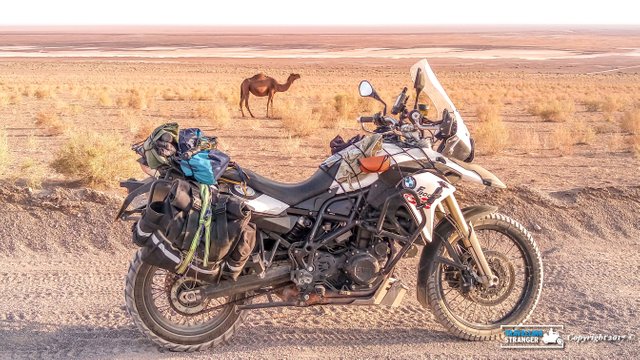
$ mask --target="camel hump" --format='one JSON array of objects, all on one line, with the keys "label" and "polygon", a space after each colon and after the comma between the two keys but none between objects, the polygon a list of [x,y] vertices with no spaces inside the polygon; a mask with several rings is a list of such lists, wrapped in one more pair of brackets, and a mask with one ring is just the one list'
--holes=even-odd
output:
[{"label": "camel hump", "polygon": [[259,73],[250,78],[252,80],[258,80],[265,79],[267,78],[266,74],[262,73]]}]

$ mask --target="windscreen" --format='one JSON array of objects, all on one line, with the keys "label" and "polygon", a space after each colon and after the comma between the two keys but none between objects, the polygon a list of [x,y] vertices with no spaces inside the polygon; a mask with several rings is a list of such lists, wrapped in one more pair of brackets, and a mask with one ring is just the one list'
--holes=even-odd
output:
[{"label": "windscreen", "polygon": [[414,84],[418,73],[418,69],[421,69],[421,75],[425,77],[423,92],[429,97],[439,117],[433,121],[438,121],[442,120],[444,110],[447,110],[456,121],[457,125],[457,129],[455,133],[447,139],[444,140],[444,147],[441,152],[443,155],[452,157],[464,161],[470,158],[473,150],[470,134],[462,118],[456,108],[432,70],[426,59],[422,59],[412,66],[410,71]]}]

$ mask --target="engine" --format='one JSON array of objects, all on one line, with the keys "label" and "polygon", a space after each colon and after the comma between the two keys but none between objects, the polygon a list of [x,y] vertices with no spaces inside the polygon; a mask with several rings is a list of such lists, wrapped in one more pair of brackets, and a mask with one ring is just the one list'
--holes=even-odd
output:
[{"label": "engine", "polygon": [[369,288],[375,281],[379,277],[378,273],[385,265],[391,251],[389,244],[383,240],[378,240],[364,247],[359,247],[353,244],[334,252],[326,251],[321,251],[315,256],[314,263],[314,279],[316,283],[322,281],[326,285],[336,290],[353,290]]}]

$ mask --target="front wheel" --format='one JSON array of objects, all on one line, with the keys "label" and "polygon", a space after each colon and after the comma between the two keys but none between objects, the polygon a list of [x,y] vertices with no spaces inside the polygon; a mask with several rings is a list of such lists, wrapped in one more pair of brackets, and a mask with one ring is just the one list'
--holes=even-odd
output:
[{"label": "front wheel", "polygon": [[196,351],[219,345],[230,339],[241,323],[244,317],[244,313],[236,308],[235,301],[239,301],[238,297],[231,298],[209,299],[196,303],[187,303],[181,302],[180,291],[191,290],[203,284],[200,279],[184,276],[176,275],[166,270],[147,264],[141,260],[141,251],[138,251],[130,265],[125,287],[125,297],[127,309],[132,319],[142,333],[159,346],[174,351]]},{"label": "front wheel", "polygon": [[498,284],[492,287],[486,287],[478,282],[477,267],[471,255],[463,245],[459,234],[455,230],[448,234],[448,240],[459,257],[466,270],[451,266],[453,259],[448,253],[443,241],[435,245],[435,257],[430,270],[431,276],[427,279],[426,300],[438,321],[452,333],[461,338],[468,340],[489,340],[498,338],[502,335],[501,325],[516,325],[525,322],[533,311],[540,297],[543,279],[543,270],[540,252],[538,247],[527,230],[513,219],[501,214],[494,213],[473,220],[472,224],[484,253],[493,273],[498,277]]}]

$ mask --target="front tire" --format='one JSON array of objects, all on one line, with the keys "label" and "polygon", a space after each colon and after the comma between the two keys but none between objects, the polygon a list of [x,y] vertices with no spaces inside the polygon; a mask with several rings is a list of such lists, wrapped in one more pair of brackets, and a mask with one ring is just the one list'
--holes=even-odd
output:
[{"label": "front tire", "polygon": [[[428,272],[432,274],[427,280],[426,300],[438,321],[453,334],[462,339],[475,341],[496,339],[502,336],[501,325],[514,325],[521,324],[529,318],[540,298],[543,279],[543,267],[539,249],[529,233],[522,225],[505,215],[495,213],[486,215],[471,221],[492,270],[500,279],[496,288],[483,289],[479,286],[470,290],[462,285],[464,282],[462,272],[438,261],[438,258],[452,259],[446,253],[445,245],[441,241],[435,248],[435,258]],[[460,243],[460,235],[453,230],[445,239],[455,245]],[[522,289],[518,290],[515,286],[521,273]],[[513,255],[509,257],[514,251],[523,261],[516,261]],[[505,306],[507,310],[497,310],[499,305]],[[490,315],[482,318],[482,312]],[[506,303],[510,298],[513,304]],[[476,315],[479,309],[481,314]],[[489,316],[494,313],[498,315]]]},{"label": "front tire", "polygon": [[[220,345],[228,341],[237,330],[246,316],[243,312],[238,310],[235,304],[225,304],[231,299],[226,299],[222,302],[215,302],[220,299],[207,300],[195,305],[187,305],[179,303],[175,295],[182,287],[192,289],[199,284],[197,279],[184,278],[143,262],[141,258],[141,251],[138,251],[130,265],[125,286],[125,297],[127,309],[133,321],[141,332],[160,347],[174,351],[181,351],[185,352],[198,351]],[[211,311],[214,306],[221,309]]]}]

